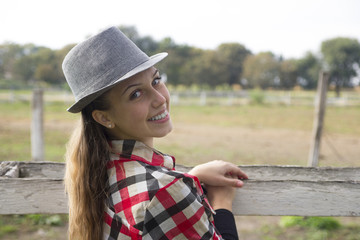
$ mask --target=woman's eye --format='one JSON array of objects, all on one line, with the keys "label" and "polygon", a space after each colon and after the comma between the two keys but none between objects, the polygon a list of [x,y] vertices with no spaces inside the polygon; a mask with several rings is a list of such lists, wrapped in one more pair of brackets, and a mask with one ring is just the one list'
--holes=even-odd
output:
[{"label": "woman's eye", "polygon": [[130,96],[131,101],[132,100],[137,98],[140,97],[141,93],[141,91],[139,90],[134,91]]},{"label": "woman's eye", "polygon": [[157,85],[161,83],[161,77],[158,77],[154,79],[152,83],[153,86]]}]

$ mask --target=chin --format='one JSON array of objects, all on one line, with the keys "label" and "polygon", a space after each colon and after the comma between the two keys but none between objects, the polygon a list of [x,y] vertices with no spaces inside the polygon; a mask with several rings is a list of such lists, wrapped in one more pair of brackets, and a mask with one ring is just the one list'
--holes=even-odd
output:
[{"label": "chin", "polygon": [[164,137],[169,134],[172,130],[173,128],[171,124],[167,129],[163,129],[165,130],[161,132],[156,136],[155,137],[159,138]]}]

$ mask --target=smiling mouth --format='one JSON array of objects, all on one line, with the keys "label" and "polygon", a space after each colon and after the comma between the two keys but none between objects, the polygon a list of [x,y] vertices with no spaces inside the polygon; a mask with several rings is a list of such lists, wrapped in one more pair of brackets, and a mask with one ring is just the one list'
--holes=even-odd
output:
[{"label": "smiling mouth", "polygon": [[150,121],[155,121],[163,119],[167,117],[168,113],[166,110],[165,112],[164,112],[149,119],[147,120]]}]

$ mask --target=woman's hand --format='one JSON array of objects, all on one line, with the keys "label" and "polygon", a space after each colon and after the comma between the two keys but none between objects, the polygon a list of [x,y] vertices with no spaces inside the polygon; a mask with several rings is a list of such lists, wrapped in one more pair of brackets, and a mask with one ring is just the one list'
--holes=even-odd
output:
[{"label": "woman's hand", "polygon": [[212,186],[221,187],[225,186],[234,187],[243,187],[243,182],[239,179],[248,179],[248,177],[239,167],[232,163],[226,162],[219,160],[215,160],[210,162],[196,166],[188,173],[195,176],[201,181],[199,182],[206,184],[206,186]]},{"label": "woman's hand", "polygon": [[[205,186],[207,193],[206,195],[211,205],[214,210],[221,209],[226,209],[230,211],[232,211],[232,206],[235,195],[236,189],[235,187],[227,186],[213,186],[205,185]],[[226,177],[230,178],[234,177],[228,176]]]}]

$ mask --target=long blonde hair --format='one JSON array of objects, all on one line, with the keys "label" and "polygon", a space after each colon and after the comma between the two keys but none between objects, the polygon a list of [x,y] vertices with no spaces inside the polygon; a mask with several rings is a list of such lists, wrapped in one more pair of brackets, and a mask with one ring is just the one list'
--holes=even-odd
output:
[{"label": "long blonde hair", "polygon": [[98,240],[102,238],[102,232],[104,208],[107,195],[107,170],[106,166],[110,150],[105,130],[102,126],[93,119],[91,114],[94,109],[107,110],[109,106],[103,95],[82,110],[81,115],[80,123],[74,131],[67,145],[66,160],[66,168],[64,180],[69,202],[69,239],[80,240]]}]

